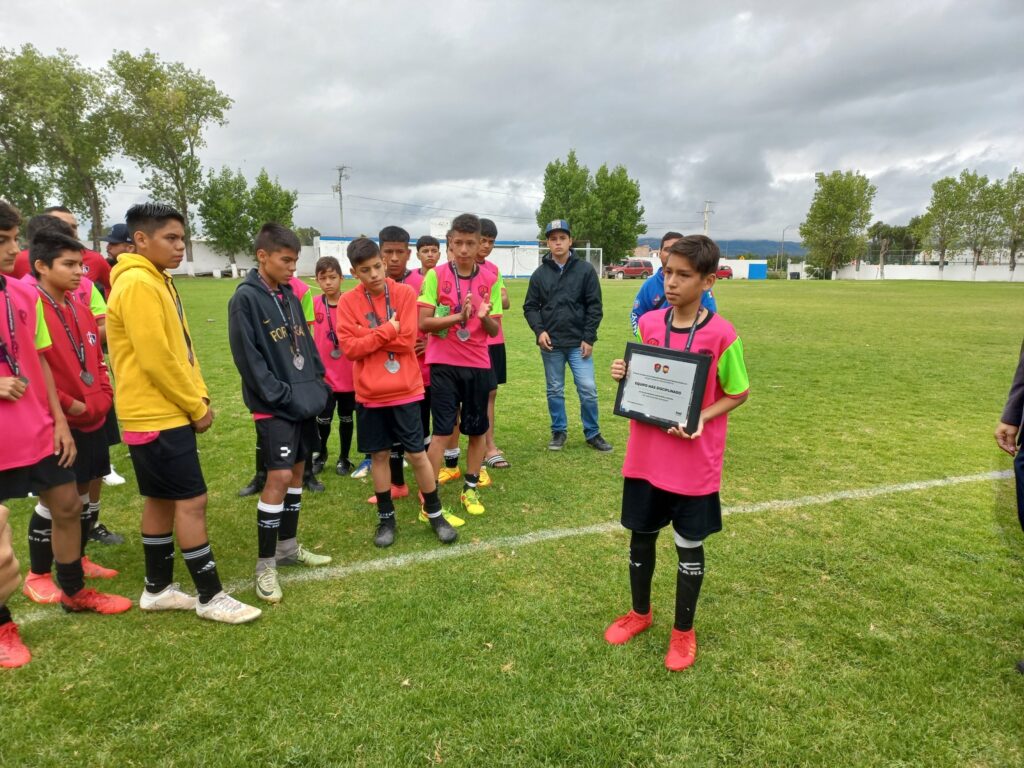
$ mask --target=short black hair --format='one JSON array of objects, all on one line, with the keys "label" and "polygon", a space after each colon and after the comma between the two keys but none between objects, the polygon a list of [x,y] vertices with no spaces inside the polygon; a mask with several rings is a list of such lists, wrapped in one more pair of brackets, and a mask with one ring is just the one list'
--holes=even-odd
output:
[{"label": "short black hair", "polygon": [[479,218],[475,215],[471,213],[463,213],[454,218],[451,225],[451,229],[449,234],[456,232],[467,234],[481,234],[481,223]]},{"label": "short black hair", "polygon": [[30,218],[26,226],[26,237],[30,242],[34,239],[36,235],[44,230],[52,230],[66,235],[70,237],[74,237],[74,232],[71,226],[61,219],[49,214],[39,214]]},{"label": "short black hair", "polygon": [[290,229],[274,222],[268,222],[262,226],[255,240],[255,251],[263,250],[269,253],[285,249],[290,250],[297,254],[301,253],[301,243],[297,235]]},{"label": "short black hair", "polygon": [[61,205],[56,206],[52,206],[45,208],[42,212],[42,214],[50,214],[55,212],[59,212],[63,213],[74,214],[68,207]]},{"label": "short black hair", "polygon": [[134,205],[127,211],[125,220],[129,231],[129,236],[134,240],[134,233],[140,230],[151,236],[156,230],[161,228],[169,221],[174,220],[185,226],[185,220],[183,215],[172,207],[164,204],[151,202]]},{"label": "short black hair", "polygon": [[690,235],[677,240],[668,250],[669,257],[674,254],[686,258],[697,272],[706,277],[717,270],[720,257],[720,249],[712,239],[704,235]]},{"label": "short black hair", "polygon": [[343,275],[343,273],[338,259],[333,256],[325,256],[318,259],[316,263],[314,272],[317,277],[326,271],[333,270],[339,275]]},{"label": "short black hair", "polygon": [[440,243],[438,239],[430,235],[423,235],[417,240],[416,245],[417,252],[424,247],[432,246],[440,248]]},{"label": "short black hair", "polygon": [[497,238],[498,232],[496,225],[490,218],[480,218],[480,230],[481,236],[489,238]]},{"label": "short black hair", "polygon": [[665,244],[668,240],[677,240],[685,236],[681,233],[673,231],[669,231],[664,234],[661,239],[660,244],[660,248],[664,248]]},{"label": "short black hair", "polygon": [[0,230],[11,230],[21,225],[22,221],[21,215],[17,208],[5,200],[0,199]]},{"label": "short black hair", "polygon": [[411,238],[408,232],[400,226],[385,226],[380,232],[378,236],[379,243],[382,245],[386,242],[394,242],[408,244]]},{"label": "short black hair", "polygon": [[352,266],[354,267],[380,255],[380,250],[377,244],[371,239],[364,237],[359,237],[349,243],[347,247],[347,256]]},{"label": "short black hair", "polygon": [[49,267],[65,251],[75,251],[81,253],[84,248],[81,243],[71,236],[53,228],[44,228],[32,238],[29,248],[29,261],[32,274],[38,279],[39,274],[36,268],[36,261],[41,261]]}]

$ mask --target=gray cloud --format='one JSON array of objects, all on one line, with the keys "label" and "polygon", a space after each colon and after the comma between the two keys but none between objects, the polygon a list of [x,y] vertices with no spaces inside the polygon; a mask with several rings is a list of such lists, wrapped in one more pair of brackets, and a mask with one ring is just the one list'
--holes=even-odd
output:
[{"label": "gray cloud", "polygon": [[[652,233],[671,225],[693,230],[704,199],[716,200],[711,233],[722,237],[779,237],[782,227],[802,220],[813,193],[813,173],[841,168],[867,172],[878,187],[874,217],[899,223],[925,208],[933,180],[968,166],[1001,177],[1024,158],[1024,56],[1020,42],[1024,8],[1019,2],[852,2],[837,6],[782,0],[767,7],[754,3],[604,2],[309,2],[133,3],[129,14],[121,3],[54,1],[39,10],[22,6],[5,10],[5,46],[32,42],[46,52],[62,46],[91,66],[102,66],[112,48],[147,49],[202,71],[235,99],[228,126],[209,131],[206,163],[242,168],[251,178],[262,166],[302,194],[296,220],[336,233],[338,202],[329,195],[339,161],[353,167],[346,185],[346,230],[372,233],[387,223],[402,223],[414,232],[426,231],[430,217],[465,209],[496,214],[502,237],[532,237],[545,164],[574,147],[588,166],[624,164],[639,181]],[[113,212],[142,197],[138,172],[129,166],[125,185],[110,197]]]}]

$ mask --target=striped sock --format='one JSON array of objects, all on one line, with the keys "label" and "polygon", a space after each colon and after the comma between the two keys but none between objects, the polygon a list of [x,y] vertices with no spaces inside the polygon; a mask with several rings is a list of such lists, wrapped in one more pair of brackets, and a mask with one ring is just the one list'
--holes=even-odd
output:
[{"label": "striped sock", "polygon": [[207,542],[189,549],[182,549],[182,554],[198,593],[200,603],[206,604],[223,589],[217,570],[210,546]]},{"label": "striped sock", "polygon": [[152,594],[159,593],[172,583],[173,577],[175,550],[172,532],[155,534],[142,533],[142,538],[145,560],[145,590]]}]

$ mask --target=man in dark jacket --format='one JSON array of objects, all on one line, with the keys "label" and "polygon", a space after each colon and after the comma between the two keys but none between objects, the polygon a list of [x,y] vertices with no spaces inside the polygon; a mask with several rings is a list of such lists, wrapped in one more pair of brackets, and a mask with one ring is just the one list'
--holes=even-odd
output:
[{"label": "man in dark jacket", "polygon": [[566,363],[571,370],[580,401],[581,419],[587,444],[599,451],[612,451],[612,446],[601,436],[598,423],[598,403],[592,353],[603,311],[600,285],[595,271],[590,264],[575,257],[568,221],[554,220],[548,224],[545,231],[549,253],[532,275],[523,307],[526,320],[536,335],[545,371],[552,438],[548,445],[549,450],[561,450],[567,439],[567,422],[564,393]]},{"label": "man in dark jacket", "polygon": [[255,421],[267,478],[257,506],[258,556],[256,571],[256,593],[259,598],[275,604],[283,598],[276,571],[279,565],[319,566],[328,564],[332,558],[306,550],[296,541],[305,463],[319,443],[316,417],[325,407],[329,392],[324,380],[325,370],[307,326],[300,303],[289,284],[297,263],[301,245],[293,231],[276,224],[265,224],[255,241],[259,271],[250,271],[229,302],[229,340],[233,359],[241,376],[243,399]]},{"label": "man in dark jacket", "polygon": [[[1020,451],[1019,446],[1021,431],[1024,426],[1024,345],[1022,345],[1018,365],[1012,382],[1007,401],[995,432],[995,438],[1000,448],[1014,457],[1014,463],[1018,517],[1021,525],[1024,530],[1024,452]],[[1024,674],[1024,659],[1017,664],[1017,670]]]}]

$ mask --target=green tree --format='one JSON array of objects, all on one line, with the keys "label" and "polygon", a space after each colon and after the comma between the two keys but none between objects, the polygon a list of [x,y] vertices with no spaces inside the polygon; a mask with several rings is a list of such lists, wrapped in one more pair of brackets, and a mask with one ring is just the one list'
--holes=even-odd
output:
[{"label": "green tree", "polygon": [[959,240],[964,204],[961,188],[954,177],[945,177],[932,184],[932,197],[925,215],[919,221],[916,234],[923,247],[939,254],[939,275],[942,280],[948,250],[959,247]]},{"label": "green tree", "polygon": [[866,243],[865,231],[871,219],[871,206],[876,190],[867,177],[858,172],[837,170],[827,175],[820,172],[815,175],[816,191],[805,220],[799,227],[802,243],[807,250],[807,261],[824,275],[829,274],[834,279],[838,270],[864,252]]},{"label": "green tree", "polygon": [[217,253],[228,258],[233,265],[237,254],[251,251],[255,232],[252,218],[249,211],[250,195],[246,180],[240,171],[233,172],[225,165],[217,175],[210,173],[199,199],[199,214],[203,223],[203,231],[213,250]]},{"label": "green tree", "polygon": [[61,203],[90,218],[92,225],[91,237],[94,248],[98,248],[103,229],[105,192],[122,179],[121,172],[108,167],[107,163],[116,150],[115,138],[105,103],[104,83],[100,75],[81,66],[76,58],[61,50],[52,56],[43,56],[32,45],[25,45],[13,60],[16,76],[22,84],[21,117],[39,139],[42,159],[52,177]]},{"label": "green tree", "polygon": [[644,209],[640,202],[640,191],[638,182],[629,178],[625,167],[620,165],[609,171],[607,165],[602,165],[595,176],[587,211],[589,219],[589,234],[592,244],[603,249],[603,254],[607,262],[631,255],[636,245],[638,237],[646,232],[647,228],[643,221]]},{"label": "green tree", "polygon": [[42,141],[28,118],[26,106],[32,84],[24,75],[23,62],[15,52],[0,48],[0,194],[27,216],[44,207],[53,190],[54,184],[53,176],[45,161]]},{"label": "green tree", "polygon": [[317,229],[313,227],[297,227],[295,231],[300,240],[300,243],[305,246],[312,246],[314,243],[314,238],[321,236],[321,232]]},{"label": "green tree", "polygon": [[1011,280],[1016,267],[1016,257],[1024,242],[1024,174],[1015,167],[1002,184],[1000,189],[999,202],[999,212],[1002,222],[1003,233],[1009,250],[1009,266],[1011,274]]},{"label": "green tree", "polygon": [[249,194],[249,214],[257,230],[265,223],[272,222],[291,228],[293,224],[293,213],[297,204],[297,191],[284,189],[278,182],[277,178],[271,180],[266,170],[261,169]]},{"label": "green tree", "polygon": [[1001,221],[999,213],[999,203],[1002,192],[1001,184],[991,185],[987,177],[965,169],[958,177],[959,195],[963,202],[962,212],[960,218],[960,242],[972,251],[972,279],[975,279],[978,265],[984,253],[993,247],[998,239]]},{"label": "green tree", "polygon": [[544,198],[536,213],[536,218],[539,229],[538,239],[544,240],[544,229],[549,222],[556,219],[565,219],[570,223],[574,240],[578,242],[590,240],[590,210],[591,198],[594,182],[587,167],[580,164],[574,150],[570,150],[564,163],[558,158],[547,165],[544,176]]},{"label": "green tree", "polygon": [[198,151],[205,146],[204,132],[211,125],[224,125],[232,100],[218,90],[211,80],[177,62],[165,63],[149,50],[138,56],[119,50],[108,63],[111,85],[109,108],[124,153],[148,173],[144,185],[155,197],[172,203],[186,218],[186,254],[189,272],[194,272],[191,237],[193,212],[192,203],[200,197],[204,182]]}]

